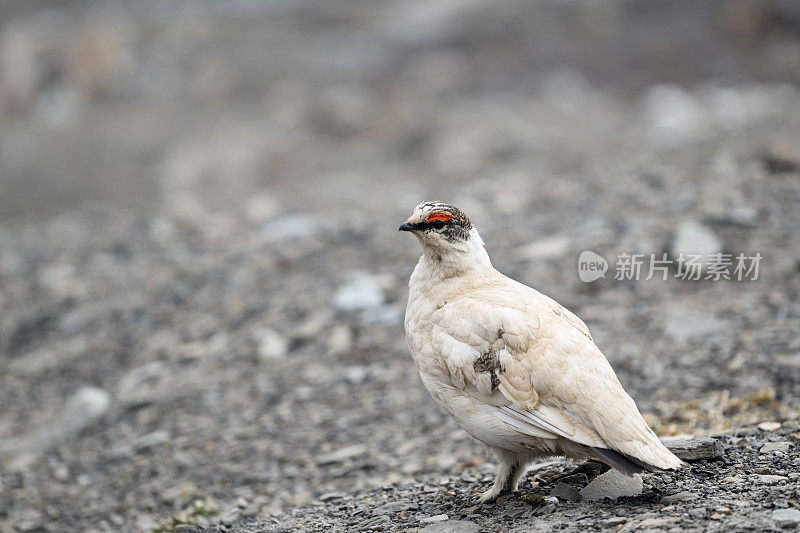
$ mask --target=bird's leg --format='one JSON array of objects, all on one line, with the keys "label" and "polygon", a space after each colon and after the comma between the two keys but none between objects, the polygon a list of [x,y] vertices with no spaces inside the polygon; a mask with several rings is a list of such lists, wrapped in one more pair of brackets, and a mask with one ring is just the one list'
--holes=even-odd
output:
[{"label": "bird's leg", "polygon": [[527,464],[523,462],[517,462],[509,475],[507,479],[507,492],[515,492],[518,488],[520,481],[523,476],[527,471]]},{"label": "bird's leg", "polygon": [[524,465],[518,462],[510,453],[509,455],[500,455],[494,482],[491,488],[482,494],[479,499],[479,503],[487,503],[495,501],[499,496],[515,491],[518,485],[520,479],[526,470]]}]

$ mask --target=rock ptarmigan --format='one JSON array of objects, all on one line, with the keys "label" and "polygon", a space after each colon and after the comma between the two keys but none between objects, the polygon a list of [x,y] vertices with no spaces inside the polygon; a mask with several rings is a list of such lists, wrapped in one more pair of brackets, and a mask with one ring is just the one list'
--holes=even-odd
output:
[{"label": "rock ptarmigan", "polygon": [[624,390],[608,361],[596,346],[586,325],[574,314],[550,298],[494,270],[482,240],[466,215],[454,206],[438,202],[422,202],[398,229],[414,233],[424,251],[410,279],[405,324],[408,345],[424,386],[440,406],[473,438],[486,445],[499,461],[493,486],[481,495],[480,502],[494,501],[500,494],[515,491],[528,464],[539,457],[556,456],[598,460],[626,474],[679,468],[683,463],[665,447],[644,420],[632,398]]}]

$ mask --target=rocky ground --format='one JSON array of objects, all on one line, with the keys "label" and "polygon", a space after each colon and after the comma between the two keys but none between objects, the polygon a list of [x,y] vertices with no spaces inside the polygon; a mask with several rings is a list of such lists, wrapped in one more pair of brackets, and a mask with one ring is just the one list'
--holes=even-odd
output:
[{"label": "rocky ground", "polygon": [[[374,490],[351,494],[340,492],[324,494],[313,505],[264,518],[239,522],[232,528],[224,518],[216,528],[196,527],[195,531],[358,531],[410,531],[450,533],[476,533],[482,531],[583,531],[592,530],[631,531],[641,530],[738,532],[796,530],[800,525],[800,481],[798,444],[800,424],[793,422],[776,431],[767,431],[757,428],[744,428],[698,442],[703,444],[689,450],[679,445],[690,441],[669,441],[680,456],[691,460],[691,467],[676,473],[644,475],[644,480],[627,478],[612,471],[595,478],[587,484],[597,473],[588,468],[575,474],[560,461],[553,461],[533,467],[517,493],[502,498],[495,504],[476,504],[476,495],[490,486],[491,476],[484,467],[464,465],[460,476],[439,479],[426,478],[409,485],[390,484]],[[597,483],[605,477],[609,478],[604,484]]]},{"label": "rocky ground", "polygon": [[[222,6],[215,2],[11,2],[0,6],[0,519],[0,531],[101,531],[310,529],[517,528],[790,528],[795,527],[800,381],[800,48],[798,12],[793,2],[525,2],[253,2],[242,0]],[[408,357],[402,326],[407,280],[419,253],[416,242],[396,229],[419,200],[449,200],[470,214],[499,270],[550,295],[582,317],[648,420],[661,435],[714,436],[725,453],[677,474],[644,476],[644,494],[617,501],[570,501],[594,474],[559,485],[553,474],[572,467],[558,461],[532,469],[521,493],[495,506],[474,506],[474,494],[488,483],[492,463],[428,397]],[[763,256],[757,281],[669,279],[615,280],[615,258],[623,253],[677,254],[694,249]],[[578,278],[577,257],[591,249],[612,263],[606,277],[586,284]]]}]

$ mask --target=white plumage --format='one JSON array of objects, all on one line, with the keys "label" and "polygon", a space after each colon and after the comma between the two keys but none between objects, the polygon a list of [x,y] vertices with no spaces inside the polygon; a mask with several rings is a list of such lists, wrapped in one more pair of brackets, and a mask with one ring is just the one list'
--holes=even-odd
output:
[{"label": "white plumage", "polygon": [[577,459],[595,458],[628,474],[649,470],[673,469],[682,465],[648,426],[592,338],[588,328],[577,316],[546,296],[497,272],[492,266],[481,239],[467,217],[455,207],[437,202],[422,202],[400,229],[413,232],[423,245],[423,253],[411,277],[405,327],[409,348],[425,387],[441,407],[456,420],[465,431],[493,451],[500,462],[493,486],[480,499],[491,502],[504,492],[515,490],[530,461],[546,456],[563,455]]}]

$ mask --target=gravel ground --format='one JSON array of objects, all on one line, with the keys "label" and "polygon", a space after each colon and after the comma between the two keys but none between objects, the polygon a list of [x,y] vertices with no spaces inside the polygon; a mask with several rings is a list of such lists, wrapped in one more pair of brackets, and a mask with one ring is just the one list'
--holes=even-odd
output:
[{"label": "gravel ground", "polygon": [[[533,527],[790,528],[795,505],[800,382],[800,43],[794,2],[621,2],[598,8],[594,2],[431,2],[417,8],[405,2],[240,2],[221,7],[215,2],[14,2],[0,8],[0,185],[0,531],[101,531],[311,529],[329,524],[342,529],[448,527],[455,518],[475,523],[460,530]],[[408,356],[402,325],[408,278],[419,254],[416,242],[396,229],[420,200],[448,200],[470,214],[499,270],[550,295],[582,317],[649,422],[662,435],[716,436],[726,454],[680,473],[645,477],[645,495],[616,502],[569,502],[570,497],[533,508],[557,486],[550,473],[572,467],[554,462],[529,473],[522,495],[473,510],[472,495],[488,483],[492,463],[428,397]],[[758,281],[686,280],[615,281],[613,262],[620,253],[674,253],[700,245],[734,254],[762,254]],[[578,278],[577,257],[591,249],[613,263],[605,278],[585,284]],[[678,24],[685,30],[679,43],[664,29]],[[760,454],[766,442],[791,443]],[[422,522],[446,513],[448,522]],[[386,502],[408,502],[377,512]]]},{"label": "gravel ground", "polygon": [[778,431],[744,428],[714,437],[722,456],[713,459],[692,461],[691,467],[677,473],[644,475],[644,492],[638,496],[598,501],[575,501],[567,486],[586,484],[585,479],[552,479],[564,473],[564,467],[556,461],[534,467],[528,474],[518,493],[501,499],[495,504],[476,504],[477,495],[490,486],[491,476],[483,467],[464,465],[460,476],[439,479],[427,477],[414,484],[390,484],[377,489],[351,494],[336,492],[323,495],[313,504],[282,515],[277,513],[266,519],[239,522],[232,528],[222,525],[208,530],[249,532],[262,531],[411,531],[463,533],[485,531],[585,531],[590,529],[621,531],[649,530],[680,531],[768,531],[795,530],[800,524],[799,454],[800,425],[793,421]]}]

